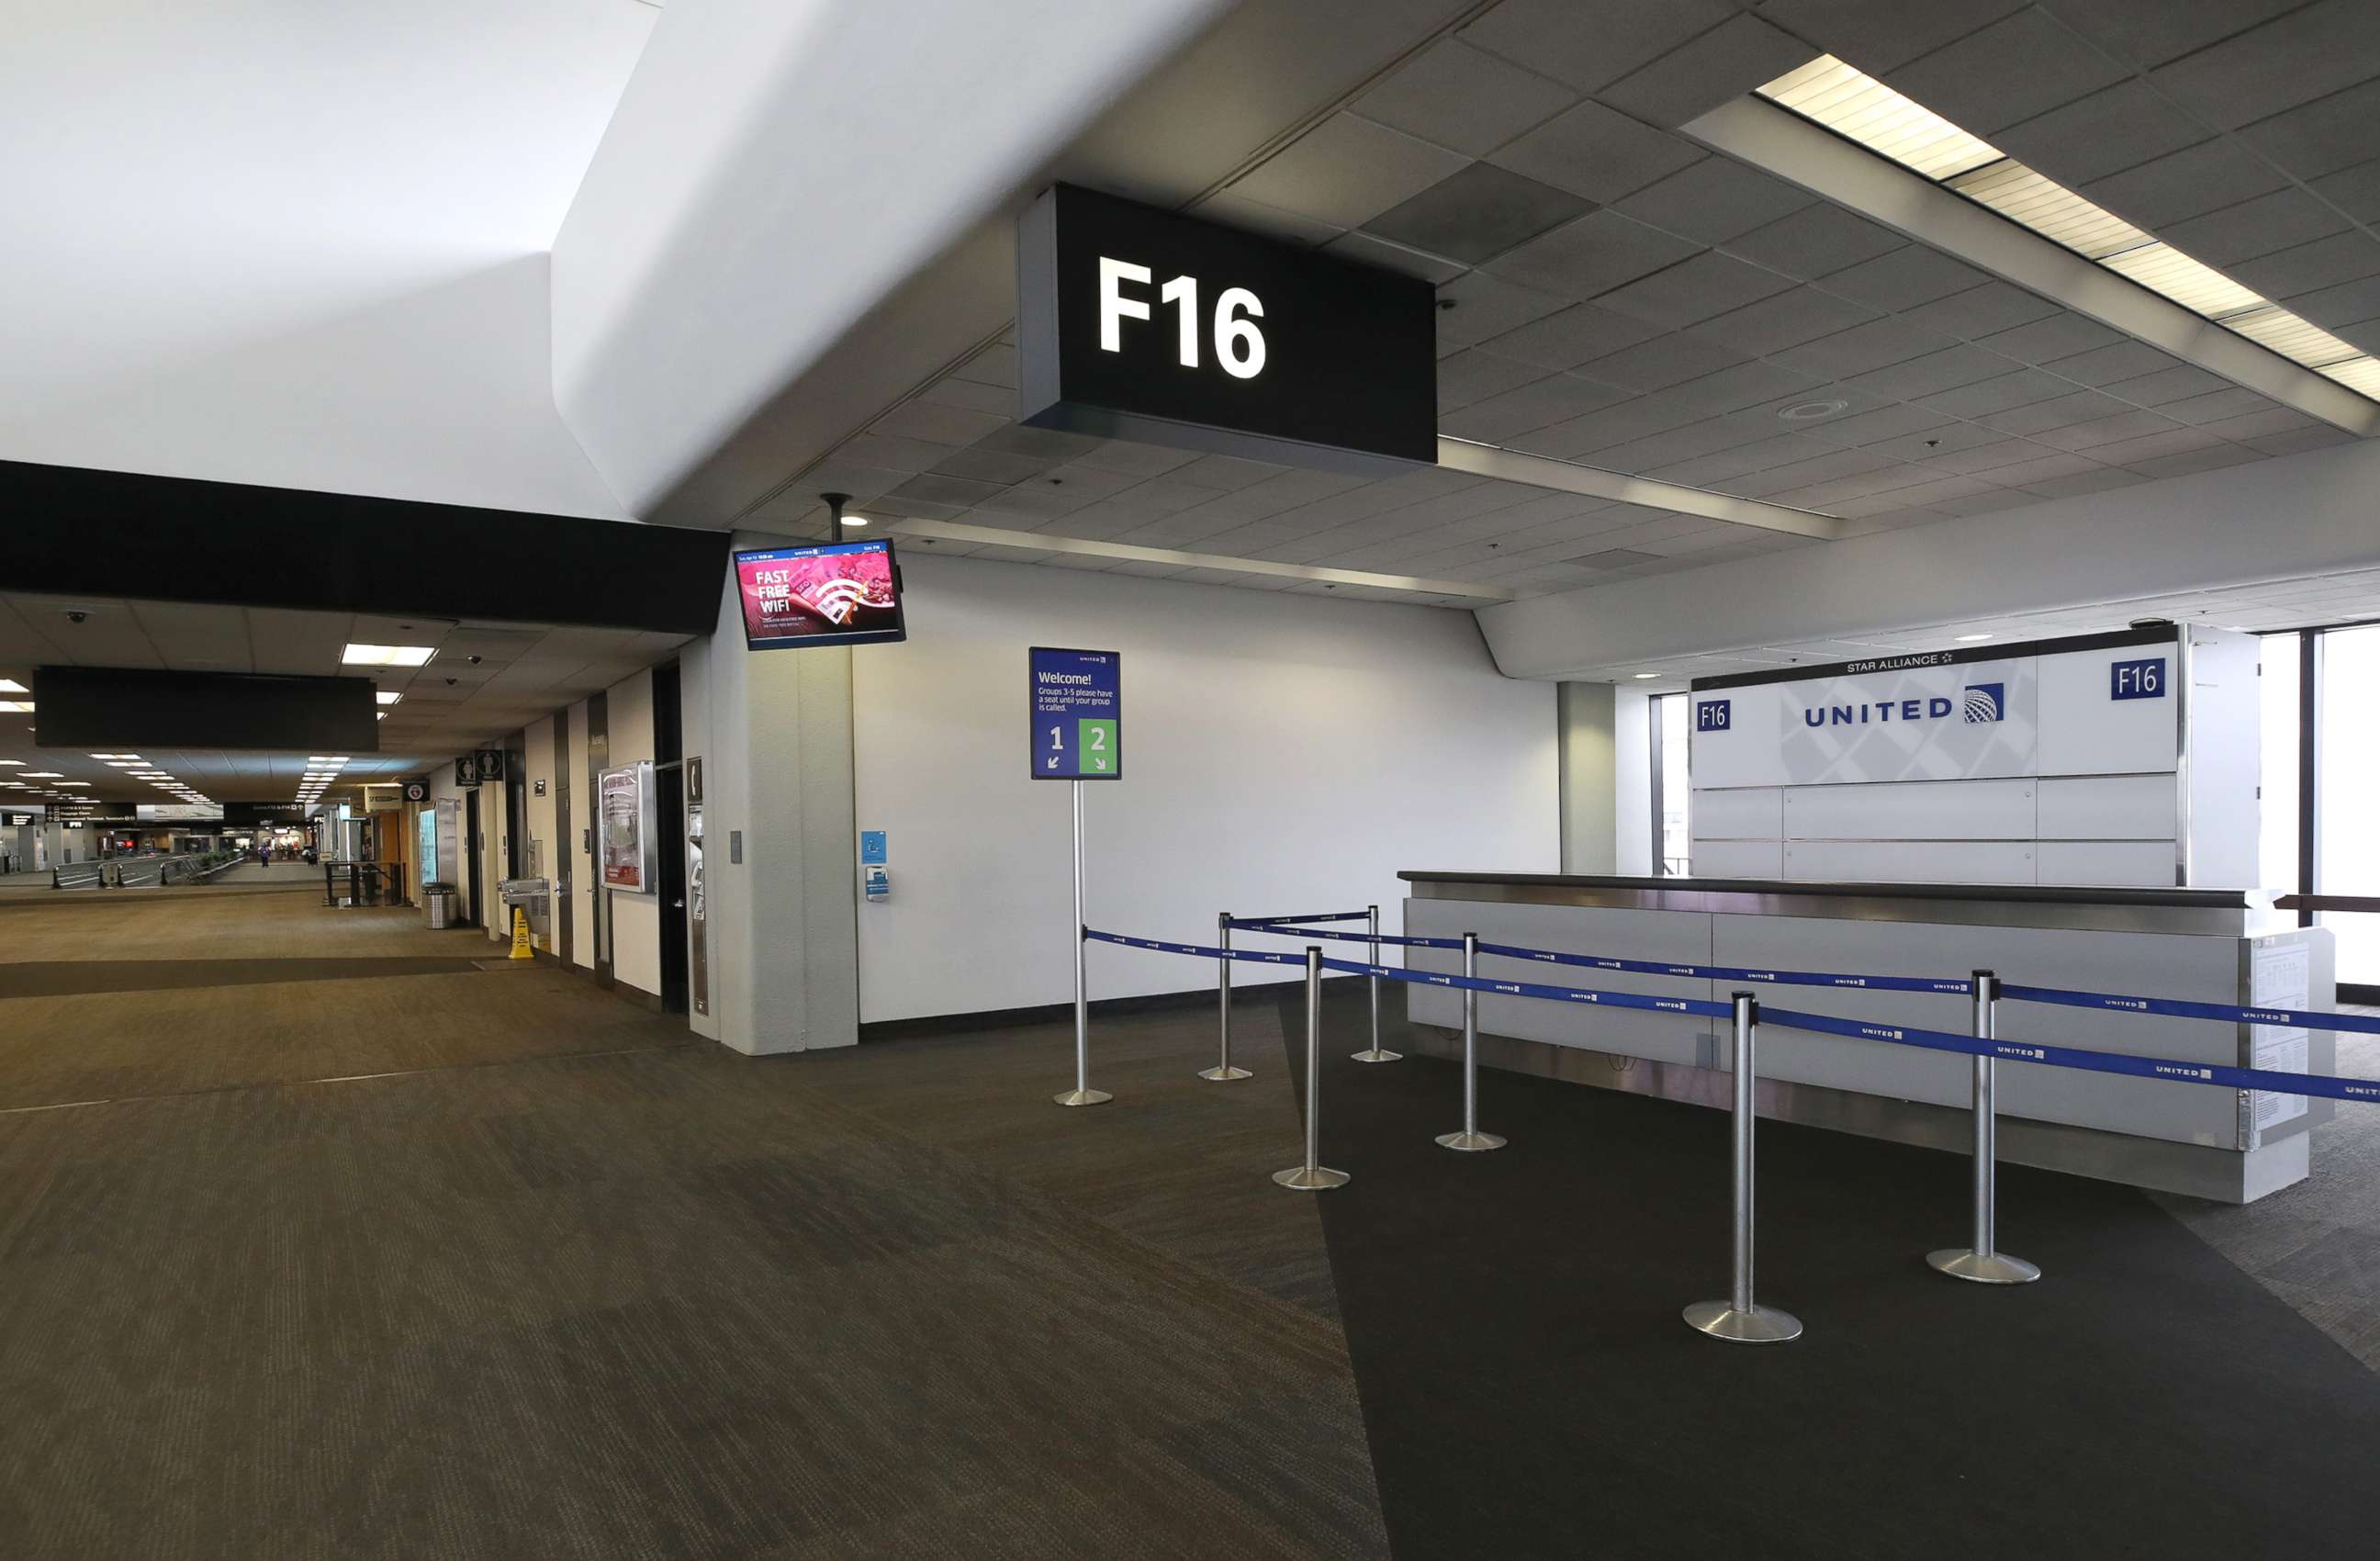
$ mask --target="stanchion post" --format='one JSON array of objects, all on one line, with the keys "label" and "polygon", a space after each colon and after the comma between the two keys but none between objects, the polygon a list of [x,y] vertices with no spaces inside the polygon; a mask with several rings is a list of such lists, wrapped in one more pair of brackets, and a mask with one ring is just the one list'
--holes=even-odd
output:
[{"label": "stanchion post", "polygon": [[1111,1094],[1088,1086],[1087,1005],[1085,869],[1084,781],[1078,778],[1071,782],[1073,797],[1074,975],[1076,1079],[1075,1088],[1054,1095],[1055,1103],[1062,1107],[1084,1107],[1111,1101]]},{"label": "stanchion post", "polygon": [[[1369,986],[1370,1021],[1370,1040],[1368,1048],[1351,1054],[1352,1060],[1367,1063],[1389,1062],[1401,1059],[1402,1054],[1383,1049],[1380,1045],[1380,979],[1376,975],[1367,976]],[[1369,963],[1376,965],[1380,963],[1379,926],[1379,911],[1377,905],[1367,907]]]},{"label": "stanchion post", "polygon": [[1303,1164],[1273,1174],[1276,1183],[1296,1190],[1325,1190],[1343,1185],[1351,1180],[1348,1173],[1318,1165],[1318,1130],[1321,1073],[1320,1032],[1322,950],[1318,946],[1308,946],[1306,952],[1306,1104],[1305,1126],[1305,1153]]},{"label": "stanchion post", "polygon": [[[1927,1264],[1945,1275],[1979,1283],[2004,1285],[2027,1283],[2040,1278],[2040,1268],[2029,1262],[1996,1251],[1996,1059],[1981,1054],[1973,1059],[1973,1239],[1969,1249],[1943,1249],[1927,1253]],[[1973,1034],[1978,1040],[1996,1040],[2000,982],[1994,972],[1979,970],[1973,973]]]},{"label": "stanchion post", "polygon": [[1219,1019],[1219,1063],[1214,1067],[1199,1071],[1197,1077],[1212,1082],[1225,1082],[1248,1078],[1251,1071],[1233,1066],[1232,1055],[1232,983],[1230,960],[1232,919],[1229,912],[1218,915],[1219,946],[1227,957],[1218,960]]},{"label": "stanchion post", "polygon": [[[1500,1135],[1479,1131],[1477,1125],[1477,990],[1466,986],[1463,993],[1463,1104],[1462,1131],[1438,1136],[1434,1142],[1447,1149],[1464,1152],[1486,1152],[1504,1147],[1508,1140]],[[1464,977],[1477,979],[1477,934],[1463,934]]]},{"label": "stanchion post", "polygon": [[1757,1000],[1750,992],[1731,994],[1734,1040],[1731,1111],[1732,1252],[1730,1294],[1726,1301],[1698,1302],[1685,1308],[1682,1314],[1690,1327],[1729,1342],[1763,1343],[1790,1341],[1803,1334],[1803,1325],[1790,1313],[1756,1304],[1754,1292],[1755,1154]]}]

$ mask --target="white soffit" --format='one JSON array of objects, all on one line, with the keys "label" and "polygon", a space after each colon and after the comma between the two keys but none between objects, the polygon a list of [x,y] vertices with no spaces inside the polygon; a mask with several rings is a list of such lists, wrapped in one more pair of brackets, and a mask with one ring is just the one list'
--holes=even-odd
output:
[{"label": "white soffit", "polygon": [[1472,441],[1440,437],[1438,449],[1439,466],[1490,478],[1822,539],[1835,539],[1841,535],[1841,523],[1834,516],[1643,477],[1633,476]]},{"label": "white soffit", "polygon": [[1879,223],[1942,253],[1958,258],[2183,359],[2359,436],[2380,432],[2380,405],[2310,369],[2306,369],[2057,242],[1771,103],[1749,96],[1727,103],[1682,127],[1681,133]]},{"label": "white soffit", "polygon": [[897,535],[948,540],[976,545],[1109,559],[1115,561],[1278,577],[1302,582],[1359,587],[1371,589],[1457,597],[1484,603],[1515,600],[1517,592],[1484,584],[1443,580],[1199,552],[913,517],[892,522],[887,528]]}]

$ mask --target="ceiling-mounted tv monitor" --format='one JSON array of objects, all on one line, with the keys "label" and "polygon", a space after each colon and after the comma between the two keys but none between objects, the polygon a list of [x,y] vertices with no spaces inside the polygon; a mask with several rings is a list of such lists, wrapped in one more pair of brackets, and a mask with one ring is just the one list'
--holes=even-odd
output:
[{"label": "ceiling-mounted tv monitor", "polygon": [[748,647],[752,649],[897,642],[905,638],[899,572],[889,538],[735,552],[734,557]]}]

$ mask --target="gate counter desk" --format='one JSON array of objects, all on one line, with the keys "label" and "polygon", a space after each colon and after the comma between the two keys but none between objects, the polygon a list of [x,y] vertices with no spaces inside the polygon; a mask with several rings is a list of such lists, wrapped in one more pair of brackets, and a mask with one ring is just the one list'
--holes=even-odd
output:
[{"label": "gate counter desk", "polygon": [[[1987,969],[2008,984],[2326,1012],[2335,1007],[2333,934],[2298,926],[2256,891],[1888,884],[1408,871],[1403,931],[1609,958],[1852,975],[1959,977]],[[2003,1060],[1998,1069],[1999,1154],[2005,1160],[2231,1203],[2248,1203],[2309,1174],[2309,1128],[2330,1118],[2332,1102]],[[1952,1151],[1970,1145],[1970,1057],[1765,1025],[1759,1037],[1759,1110],[1763,1116]],[[1723,1021],[1479,993],[1482,1063],[1725,1108],[1730,1043]],[[2328,1073],[2335,1070],[2333,1033],[2003,1001],[1998,1035],[2146,1057]],[[1725,1002],[1732,989],[1752,989],[1763,1005],[1972,1035],[1968,996],[1675,978],[1481,955],[1481,976]],[[1460,1055],[1461,992],[1402,983],[1413,1022],[1450,1033],[1423,1038],[1423,1048]],[[1405,949],[1413,969],[1459,973],[1459,950]]]}]

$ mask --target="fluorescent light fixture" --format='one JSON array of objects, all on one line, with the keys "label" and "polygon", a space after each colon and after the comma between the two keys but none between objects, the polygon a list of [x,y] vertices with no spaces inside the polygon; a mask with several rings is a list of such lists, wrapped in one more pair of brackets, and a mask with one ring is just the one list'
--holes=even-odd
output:
[{"label": "fluorescent light fixture", "polygon": [[0,678],[0,693],[19,694],[27,692],[25,685],[11,679]]},{"label": "fluorescent light fixture", "polygon": [[1973,643],[1987,641],[1993,638],[1993,635],[1986,633],[1974,633],[1955,636],[1957,643]]},{"label": "fluorescent light fixture", "polygon": [[309,756],[307,762],[310,765],[334,764],[343,765],[349,761],[346,756]]},{"label": "fluorescent light fixture", "polygon": [[1996,148],[1831,55],[1824,55],[1759,89],[1761,94],[1879,153],[1939,181],[2003,158]]},{"label": "fluorescent light fixture", "polygon": [[25,771],[24,779],[34,779],[55,780],[64,778],[62,772],[34,771]]},{"label": "fluorescent light fixture", "polygon": [[8,700],[0,700],[0,712],[27,713],[35,713],[35,705],[30,701]]},{"label": "fluorescent light fixture", "polygon": [[2210,320],[2271,306],[2261,296],[2159,241],[2107,257],[2102,263]]},{"label": "fluorescent light fixture", "polygon": [[2358,349],[1990,146],[1874,79],[1827,54],[1759,88],[1759,95],[1961,194],[2187,309],[2374,400],[2380,400],[2380,363]]},{"label": "fluorescent light fixture", "polygon": [[433,646],[392,646],[349,643],[344,648],[343,662],[347,665],[365,665],[418,667],[427,663],[435,653]]},{"label": "fluorescent light fixture", "polygon": [[141,756],[130,753],[94,753],[88,756],[95,759],[103,760],[140,760]]},{"label": "fluorescent light fixture", "polygon": [[62,780],[58,783],[61,789],[69,788],[81,788],[88,787],[91,782],[80,780]]},{"label": "fluorescent light fixture", "polygon": [[124,769],[137,768],[140,761],[135,760],[108,760],[108,767]]},{"label": "fluorescent light fixture", "polygon": [[845,514],[841,521],[844,527],[866,527],[869,523],[866,517]]},{"label": "fluorescent light fixture", "polygon": [[1655,672],[1641,672],[1633,675],[1636,680],[1645,680],[1658,678],[1660,674]]},{"label": "fluorescent light fixture", "polygon": [[380,690],[375,693],[376,702],[382,706],[393,706],[400,702],[404,696],[401,691]]},{"label": "fluorescent light fixture", "polygon": [[21,767],[24,761],[9,758],[0,758],[0,767]]}]

